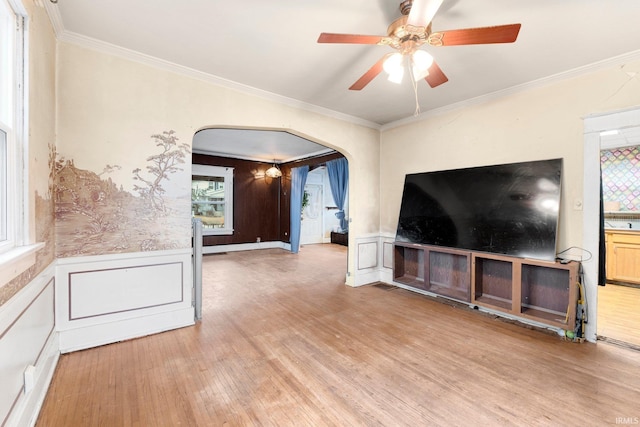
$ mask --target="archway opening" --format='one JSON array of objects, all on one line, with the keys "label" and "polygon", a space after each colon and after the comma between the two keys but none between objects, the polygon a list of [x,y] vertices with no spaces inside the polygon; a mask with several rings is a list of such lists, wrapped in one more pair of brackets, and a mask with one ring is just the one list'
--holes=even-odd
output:
[{"label": "archway opening", "polygon": [[[335,213],[339,210],[333,198],[326,163],[346,157],[336,149],[317,142],[288,130],[243,128],[213,127],[200,130],[194,135],[192,161],[193,172],[192,187],[192,215],[203,222],[204,286],[210,275],[205,271],[224,257],[214,257],[244,251],[243,256],[235,254],[226,258],[234,259],[250,270],[252,257],[260,264],[268,254],[256,250],[291,251],[291,222],[296,219],[291,210],[291,178],[293,169],[303,166],[309,168],[309,178],[305,187],[305,202],[301,212],[301,252],[303,256],[314,252],[315,264],[329,263],[316,271],[341,270],[341,285],[345,283],[348,263],[348,233]],[[237,268],[229,265],[229,280],[239,280],[230,272],[237,273]],[[282,176],[273,176],[266,171],[276,168]],[[348,219],[349,201],[342,207]],[[217,263],[219,269],[223,264]]]}]

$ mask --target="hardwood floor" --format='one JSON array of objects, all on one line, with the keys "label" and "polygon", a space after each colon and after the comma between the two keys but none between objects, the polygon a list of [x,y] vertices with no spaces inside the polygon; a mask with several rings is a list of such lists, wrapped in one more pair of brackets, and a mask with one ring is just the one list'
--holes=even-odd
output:
[{"label": "hardwood floor", "polygon": [[629,343],[640,348],[640,288],[608,284],[606,286],[598,288],[598,319],[597,323],[598,335],[613,340]]},{"label": "hardwood floor", "polygon": [[515,425],[615,425],[617,418],[640,417],[640,352],[606,344],[573,344],[558,337],[499,320],[474,311],[451,306],[408,291],[386,286],[347,287],[343,285],[346,268],[346,248],[338,245],[308,245],[297,256],[278,249],[208,256],[205,261],[204,320],[195,326],[61,356],[37,426],[332,426]]}]

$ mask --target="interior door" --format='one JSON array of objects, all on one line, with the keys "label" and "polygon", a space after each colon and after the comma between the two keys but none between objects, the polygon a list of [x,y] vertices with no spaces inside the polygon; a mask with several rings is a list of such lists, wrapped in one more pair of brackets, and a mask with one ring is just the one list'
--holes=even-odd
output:
[{"label": "interior door", "polygon": [[303,208],[300,244],[308,244],[323,243],[323,184],[309,183],[305,185],[305,190],[307,201],[307,205]]}]

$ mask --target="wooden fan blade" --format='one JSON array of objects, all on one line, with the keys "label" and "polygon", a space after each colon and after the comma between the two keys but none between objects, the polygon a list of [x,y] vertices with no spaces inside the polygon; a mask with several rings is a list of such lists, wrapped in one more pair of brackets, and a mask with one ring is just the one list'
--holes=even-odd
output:
[{"label": "wooden fan blade", "polygon": [[414,0],[409,13],[407,21],[407,25],[418,27],[426,28],[431,22],[436,13],[442,4],[444,0]]},{"label": "wooden fan blade", "polygon": [[385,55],[377,62],[364,74],[348,89],[351,90],[361,90],[379,74],[383,69],[383,64],[385,60],[389,55]]},{"label": "wooden fan blade", "polygon": [[445,46],[462,45],[481,44],[504,43],[511,43],[516,40],[522,24],[515,24],[487,27],[483,27],[437,32],[432,33],[429,37],[428,43],[434,46]]},{"label": "wooden fan blade", "polygon": [[386,37],[384,36],[360,35],[352,34],[321,33],[317,41],[319,43],[339,43],[362,44],[377,44]]},{"label": "wooden fan blade", "polygon": [[448,81],[447,77],[442,71],[435,60],[429,69],[429,75],[425,79],[430,86],[434,88]]}]

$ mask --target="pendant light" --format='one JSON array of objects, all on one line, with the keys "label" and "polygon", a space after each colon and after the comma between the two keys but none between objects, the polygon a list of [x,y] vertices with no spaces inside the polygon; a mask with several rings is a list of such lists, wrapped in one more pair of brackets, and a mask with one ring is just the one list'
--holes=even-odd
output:
[{"label": "pendant light", "polygon": [[282,172],[276,165],[274,160],[273,166],[266,170],[265,174],[267,177],[274,178],[278,178],[282,176]]}]

